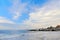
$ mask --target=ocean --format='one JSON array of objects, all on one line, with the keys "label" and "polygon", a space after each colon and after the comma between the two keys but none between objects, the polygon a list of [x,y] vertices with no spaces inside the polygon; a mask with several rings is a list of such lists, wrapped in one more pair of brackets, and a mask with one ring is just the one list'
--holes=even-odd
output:
[{"label": "ocean", "polygon": [[0,30],[0,40],[60,40],[60,31],[32,31],[20,30]]}]

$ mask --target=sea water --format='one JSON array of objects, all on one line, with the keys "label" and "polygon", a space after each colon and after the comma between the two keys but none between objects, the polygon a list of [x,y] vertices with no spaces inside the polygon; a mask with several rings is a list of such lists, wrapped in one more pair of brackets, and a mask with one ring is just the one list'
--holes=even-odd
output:
[{"label": "sea water", "polygon": [[9,30],[5,30],[4,32],[4,30],[2,31],[1,29],[0,32],[0,40],[60,40],[60,31],[19,31],[21,30],[17,31],[16,30],[14,31],[10,30],[9,32]]}]

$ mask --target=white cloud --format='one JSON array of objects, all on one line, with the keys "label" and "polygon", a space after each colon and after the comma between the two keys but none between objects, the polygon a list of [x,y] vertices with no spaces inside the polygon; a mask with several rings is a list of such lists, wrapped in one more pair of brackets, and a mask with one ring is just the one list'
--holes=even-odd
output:
[{"label": "white cloud", "polygon": [[4,17],[0,16],[0,30],[19,30],[28,29],[30,27],[28,27],[24,24],[20,24],[20,25]]},{"label": "white cloud", "polygon": [[4,23],[15,24],[13,21],[11,21],[8,19],[4,17],[1,17],[0,15],[0,23]]},{"label": "white cloud", "polygon": [[13,19],[18,19],[18,18],[20,15],[19,11],[18,13],[17,11],[16,13],[13,17]]},{"label": "white cloud", "polygon": [[16,23],[4,17],[0,16],[0,30],[12,30],[17,29],[15,23],[16,25]]},{"label": "white cloud", "polygon": [[30,0],[29,2],[25,2],[23,3],[19,0],[12,0],[14,1],[10,1],[12,2],[12,6],[8,9],[11,14],[12,14],[13,18],[11,19],[15,19],[15,20],[22,16],[22,13],[26,13],[31,12],[31,11],[36,9],[37,7],[36,6],[32,6],[28,3],[30,3]]},{"label": "white cloud", "polygon": [[50,1],[43,6],[43,7],[38,9],[37,12],[33,12],[28,15],[30,16],[29,19],[24,21],[24,25],[25,24],[31,28],[31,27],[34,28],[47,27],[53,25],[51,26],[55,26],[59,24],[60,24],[60,0],[52,0]]},{"label": "white cloud", "polygon": [[[47,27],[52,25],[53,26],[57,26],[55,25],[60,24],[60,17],[59,19],[60,15],[60,0],[51,0],[42,7],[38,8],[30,6],[29,7],[33,9],[35,9],[36,12],[33,12],[29,13],[29,19],[26,19],[24,22],[22,26],[15,27],[18,29],[25,29],[34,28]],[[24,4],[20,3],[18,2],[20,1],[16,0],[13,2],[12,1],[13,5],[12,4],[11,8],[9,8],[9,11],[12,13],[13,19],[17,19],[21,16],[22,12],[29,12],[27,11],[29,10],[24,8],[29,4],[27,3],[22,3]],[[7,20],[9,21],[11,20]],[[1,21],[2,23],[2,20]],[[10,23],[11,22],[9,22],[9,23]],[[14,29],[15,29],[15,28],[14,27]]]},{"label": "white cloud", "polygon": [[15,1],[11,1],[13,5],[9,8],[9,12],[12,13],[13,19],[17,19],[21,16],[23,11],[25,8],[27,4],[28,3],[20,3],[20,1],[18,0],[13,0]]}]

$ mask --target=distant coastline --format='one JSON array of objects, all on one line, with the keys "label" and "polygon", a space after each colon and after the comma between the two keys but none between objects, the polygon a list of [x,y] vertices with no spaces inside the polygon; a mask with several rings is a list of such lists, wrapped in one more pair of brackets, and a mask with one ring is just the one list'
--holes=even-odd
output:
[{"label": "distant coastline", "polygon": [[60,25],[58,25],[55,27],[52,26],[45,28],[33,29],[27,30],[30,31],[60,31]]}]

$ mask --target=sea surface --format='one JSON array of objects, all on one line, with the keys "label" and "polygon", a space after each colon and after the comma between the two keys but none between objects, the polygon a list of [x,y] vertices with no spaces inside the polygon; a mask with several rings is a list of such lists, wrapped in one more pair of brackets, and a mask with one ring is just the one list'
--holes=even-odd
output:
[{"label": "sea surface", "polygon": [[0,30],[0,40],[60,40],[60,31],[31,31],[19,30]]}]

